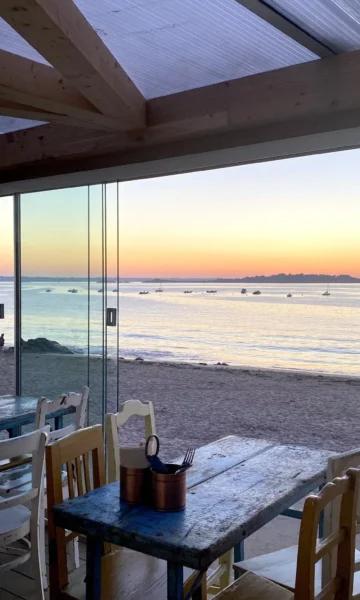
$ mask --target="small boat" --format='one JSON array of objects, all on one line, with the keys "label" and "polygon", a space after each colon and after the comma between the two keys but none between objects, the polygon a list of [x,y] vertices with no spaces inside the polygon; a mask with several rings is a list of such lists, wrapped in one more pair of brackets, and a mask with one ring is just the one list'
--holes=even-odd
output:
[{"label": "small boat", "polygon": [[182,293],[187,294],[191,294],[192,292],[192,290],[184,290],[184,292]]},{"label": "small boat", "polygon": [[206,293],[211,294],[216,294],[217,292],[217,290],[211,289],[210,290],[206,290]]},{"label": "small boat", "polygon": [[139,294],[141,295],[145,295],[149,294],[149,291],[140,291]]},{"label": "small boat", "polygon": [[291,292],[290,294],[289,292],[286,296],[287,298],[291,298],[292,296]]},{"label": "small boat", "polygon": [[47,291],[46,292],[48,293],[52,291],[53,290],[49,288],[45,290]]},{"label": "small boat", "polygon": [[78,290],[76,288],[72,288],[67,291],[70,293],[78,293]]},{"label": "small boat", "polygon": [[251,293],[254,295],[260,295],[261,293],[261,291],[260,290],[256,290]]},{"label": "small boat", "polygon": [[99,292],[97,293],[102,293],[103,292],[103,288],[101,288],[97,290]]},{"label": "small boat", "polygon": [[163,291],[163,289],[161,288],[155,289],[155,292],[158,293],[162,293]]},{"label": "small boat", "polygon": [[241,294],[247,294],[247,289],[246,288],[242,288],[241,290]]},{"label": "small boat", "polygon": [[327,290],[321,294],[323,295],[321,296],[329,296],[331,295],[329,290]]},{"label": "small boat", "polygon": [[111,290],[114,292],[112,293],[116,293],[120,290],[116,289]]}]

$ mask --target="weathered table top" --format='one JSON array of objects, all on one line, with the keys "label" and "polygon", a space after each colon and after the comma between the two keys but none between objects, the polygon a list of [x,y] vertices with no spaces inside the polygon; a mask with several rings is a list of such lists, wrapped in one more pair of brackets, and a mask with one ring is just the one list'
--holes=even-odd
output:
[{"label": "weathered table top", "polygon": [[[38,398],[29,396],[19,396],[5,395],[0,397],[0,430],[10,429],[16,426],[20,426],[33,423],[35,416],[37,406]],[[68,408],[57,411],[50,415],[51,418],[55,418],[73,410]]]},{"label": "weathered table top", "polygon": [[108,542],[134,549],[153,556],[196,569],[205,569],[217,558],[324,482],[327,460],[334,452],[295,446],[276,445],[268,441],[230,436],[197,449],[193,467],[188,473],[187,505],[185,511],[177,513],[160,513],[144,506],[132,507],[120,499],[120,485],[116,482],[54,507],[56,525],[85,534],[99,537]]}]

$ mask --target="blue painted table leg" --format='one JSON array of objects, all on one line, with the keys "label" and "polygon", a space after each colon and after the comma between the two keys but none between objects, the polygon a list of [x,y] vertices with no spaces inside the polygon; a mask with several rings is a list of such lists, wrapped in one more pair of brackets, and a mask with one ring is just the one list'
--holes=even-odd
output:
[{"label": "blue painted table leg", "polygon": [[17,437],[21,435],[22,431],[21,425],[14,425],[14,426],[8,429],[9,437],[10,438],[12,438]]},{"label": "blue painted table leg", "polygon": [[167,600],[183,600],[183,567],[177,563],[167,562]]},{"label": "blue painted table leg", "polygon": [[[241,541],[241,542],[237,544],[234,548],[234,561],[235,563],[244,560],[245,556],[244,555],[244,540]],[[236,578],[240,576],[239,575],[235,575]]]},{"label": "blue painted table leg", "polygon": [[101,600],[101,560],[103,544],[100,538],[89,536],[87,538],[86,561],[86,600]]},{"label": "blue painted table leg", "polygon": [[64,427],[63,422],[63,415],[62,415],[54,418],[54,420],[55,430],[62,429]]}]

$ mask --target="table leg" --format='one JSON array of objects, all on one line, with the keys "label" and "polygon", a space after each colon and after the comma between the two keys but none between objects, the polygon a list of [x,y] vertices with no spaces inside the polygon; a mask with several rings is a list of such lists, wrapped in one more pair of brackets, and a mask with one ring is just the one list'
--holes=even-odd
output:
[{"label": "table leg", "polygon": [[63,428],[64,427],[63,422],[63,415],[61,415],[54,418],[54,422],[55,430],[58,430]]},{"label": "table leg", "polygon": [[86,600],[101,600],[101,560],[103,544],[101,539],[93,536],[87,536],[86,561]]},{"label": "table leg", "polygon": [[17,437],[21,435],[22,431],[21,425],[15,425],[8,429],[9,438],[12,438]]},{"label": "table leg", "polygon": [[167,600],[183,600],[183,567],[177,563],[173,563],[168,561],[167,566]]},{"label": "table leg", "polygon": [[[235,563],[243,561],[245,557],[244,548],[244,540],[241,541],[241,542],[237,544],[234,548],[234,561]],[[239,575],[236,575],[237,571],[235,571],[235,578],[239,578]]]}]

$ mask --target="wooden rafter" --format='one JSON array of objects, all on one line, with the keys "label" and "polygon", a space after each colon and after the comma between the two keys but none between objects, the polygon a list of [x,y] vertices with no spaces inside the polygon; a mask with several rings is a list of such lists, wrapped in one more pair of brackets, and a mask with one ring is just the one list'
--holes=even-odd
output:
[{"label": "wooden rafter", "polygon": [[21,132],[0,136],[0,182],[35,176],[108,167],[179,156],[202,154],[216,150],[234,148],[248,148],[261,143],[272,144],[284,140],[331,133],[360,128],[360,87],[353,84],[360,79],[360,50],[325,59],[180,93],[149,101],[147,106],[149,126],[145,130],[112,134],[79,131],[75,137],[72,129],[45,126]]},{"label": "wooden rafter", "polygon": [[126,126],[124,119],[104,116],[87,100],[75,89],[71,88],[60,74],[51,67],[2,50],[0,50],[0,114],[10,116],[47,121],[54,123],[60,123],[93,129],[120,130]]},{"label": "wooden rafter", "polygon": [[0,15],[52,65],[72,87],[76,89],[99,111],[105,115],[124,120],[124,129],[141,128],[145,123],[145,101],[136,87],[72,0],[2,0],[0,4]]}]

